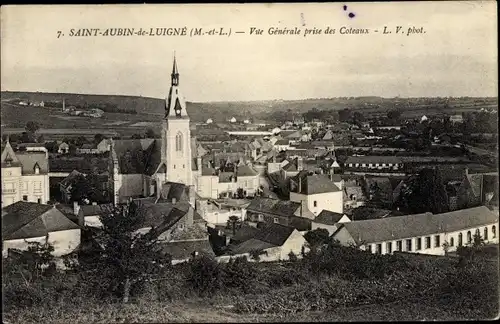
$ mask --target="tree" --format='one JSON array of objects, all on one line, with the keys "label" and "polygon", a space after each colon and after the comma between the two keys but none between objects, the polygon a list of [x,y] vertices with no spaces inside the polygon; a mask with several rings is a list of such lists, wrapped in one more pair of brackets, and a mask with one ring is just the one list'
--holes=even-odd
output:
[{"label": "tree", "polygon": [[436,214],[450,211],[449,210],[449,204],[447,192],[442,178],[439,169],[422,169],[418,175],[410,180],[407,186],[402,191],[396,205],[407,212],[414,213],[418,213],[431,212]]},{"label": "tree", "polygon": [[394,109],[387,112],[387,118],[394,121],[398,121],[400,119],[401,115],[401,111],[397,109]]},{"label": "tree", "polygon": [[338,112],[338,118],[340,122],[347,122],[351,117],[351,111],[347,108],[344,109],[339,111]]},{"label": "tree", "polygon": [[237,197],[240,199],[246,198],[245,197],[243,188],[238,188],[237,191]]},{"label": "tree", "polygon": [[19,140],[20,143],[31,143],[35,142],[35,135],[34,137],[33,133],[27,132],[23,132],[20,137]]},{"label": "tree", "polygon": [[104,138],[104,136],[103,135],[98,133],[99,134],[95,134],[94,139],[94,143],[97,144],[101,142]]},{"label": "tree", "polygon": [[39,131],[40,127],[38,123],[33,121],[28,121],[25,126],[25,130],[30,133],[35,133],[38,129]]},{"label": "tree", "polygon": [[309,231],[304,235],[304,237],[308,243],[311,250],[315,250],[319,247],[323,245],[328,243],[330,239],[328,230],[321,228],[317,228],[317,229]]},{"label": "tree", "polygon": [[58,146],[56,142],[54,141],[48,141],[50,142],[45,142],[45,144],[44,145],[48,152],[53,153],[57,152]]},{"label": "tree", "polygon": [[147,138],[156,138],[156,135],[153,129],[152,128],[148,128],[146,131],[145,136]]},{"label": "tree", "polygon": [[234,216],[230,216],[227,222],[227,228],[232,228],[233,234],[234,235],[235,235],[237,226],[238,228],[241,227],[241,222],[239,218],[239,217],[232,215]]},{"label": "tree", "polygon": [[92,188],[89,182],[86,177],[82,174],[81,174],[76,177],[71,185],[70,194],[70,200],[73,202],[77,202],[81,203],[90,197],[92,190]]},{"label": "tree", "polygon": [[144,234],[137,231],[144,227],[145,215],[145,208],[133,202],[111,208],[99,216],[102,224],[102,234],[100,238],[101,253],[95,253],[96,257],[83,264],[83,271],[92,271],[98,275],[98,280],[105,283],[109,290],[121,296],[124,303],[128,303],[132,289],[149,281],[152,277],[157,275],[171,263],[171,259],[163,255],[158,247],[157,238],[158,233],[153,229]]},{"label": "tree", "polygon": [[131,139],[142,139],[143,138],[141,134],[133,134],[131,137]]}]

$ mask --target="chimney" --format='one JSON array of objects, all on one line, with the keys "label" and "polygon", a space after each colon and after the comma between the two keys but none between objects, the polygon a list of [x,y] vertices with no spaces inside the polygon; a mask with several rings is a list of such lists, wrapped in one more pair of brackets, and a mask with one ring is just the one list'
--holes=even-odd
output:
[{"label": "chimney", "polygon": [[186,227],[192,226],[194,222],[194,208],[190,206],[187,212],[186,224],[185,222]]},{"label": "chimney", "polygon": [[196,209],[196,194],[195,187],[194,185],[190,185],[189,188],[189,202],[191,206],[195,209]]},{"label": "chimney", "polygon": [[78,215],[80,208],[80,206],[79,206],[77,201],[74,201],[73,204],[73,209],[74,215]]},{"label": "chimney", "polygon": [[96,206],[97,204],[97,202],[92,202],[92,205]]},{"label": "chimney", "polygon": [[177,202],[175,197],[174,196],[171,200],[174,205],[176,202]]},{"label": "chimney", "polygon": [[297,157],[297,169],[299,172],[303,170],[303,160],[302,156],[298,156],[300,157]]},{"label": "chimney", "polygon": [[299,177],[297,178],[299,178],[298,189],[298,193],[300,194],[302,190],[301,191],[302,187],[302,183],[301,178],[302,180],[302,177],[299,173]]}]

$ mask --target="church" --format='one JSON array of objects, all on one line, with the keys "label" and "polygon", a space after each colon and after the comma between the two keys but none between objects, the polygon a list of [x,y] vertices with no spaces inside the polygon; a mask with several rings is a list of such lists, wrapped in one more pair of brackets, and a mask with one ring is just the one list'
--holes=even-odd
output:
[{"label": "church", "polygon": [[217,198],[222,194],[234,193],[240,188],[249,195],[253,195],[259,186],[259,175],[251,166],[245,165],[238,166],[230,177],[225,172],[218,174],[211,164],[203,165],[201,154],[198,153],[196,139],[191,137],[190,126],[190,119],[187,112],[186,103],[179,86],[179,74],[175,57],[174,56],[170,89],[165,104],[165,113],[161,123],[161,139],[147,139],[111,140],[109,171],[109,187],[113,188],[115,204],[124,202],[131,198],[158,196],[164,184],[168,182],[181,183],[196,193],[200,198]]}]

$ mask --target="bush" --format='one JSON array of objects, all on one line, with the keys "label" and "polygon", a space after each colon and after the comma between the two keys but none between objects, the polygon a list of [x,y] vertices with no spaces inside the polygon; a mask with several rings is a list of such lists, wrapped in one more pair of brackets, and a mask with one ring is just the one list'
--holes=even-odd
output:
[{"label": "bush", "polygon": [[190,262],[190,266],[188,270],[187,280],[191,286],[196,291],[202,296],[219,291],[223,286],[223,270],[220,264],[212,258],[205,256],[201,256],[203,257],[197,258]]}]

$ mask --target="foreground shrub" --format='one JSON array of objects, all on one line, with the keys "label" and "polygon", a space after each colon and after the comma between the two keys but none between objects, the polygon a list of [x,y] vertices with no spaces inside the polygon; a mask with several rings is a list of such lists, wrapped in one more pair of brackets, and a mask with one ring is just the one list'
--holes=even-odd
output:
[{"label": "foreground shrub", "polygon": [[223,274],[222,265],[218,263],[215,259],[205,256],[192,260],[188,269],[187,280],[191,287],[202,296],[219,291],[223,286]]}]

